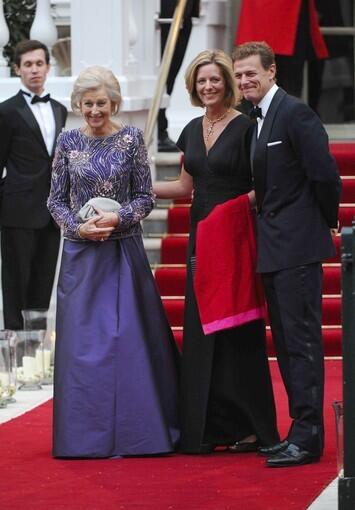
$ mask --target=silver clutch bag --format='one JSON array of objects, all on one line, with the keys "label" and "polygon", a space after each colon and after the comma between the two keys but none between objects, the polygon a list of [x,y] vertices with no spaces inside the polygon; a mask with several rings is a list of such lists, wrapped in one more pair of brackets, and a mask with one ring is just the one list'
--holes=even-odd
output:
[{"label": "silver clutch bag", "polygon": [[104,197],[94,197],[86,202],[77,213],[77,218],[80,222],[84,222],[92,217],[97,214],[96,209],[97,208],[101,209],[106,212],[114,212],[118,211],[121,207],[120,203],[112,199]]}]

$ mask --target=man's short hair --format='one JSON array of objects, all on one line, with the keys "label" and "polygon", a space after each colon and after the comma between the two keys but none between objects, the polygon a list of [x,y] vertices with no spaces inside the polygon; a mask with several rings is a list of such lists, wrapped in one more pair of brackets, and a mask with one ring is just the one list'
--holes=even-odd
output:
[{"label": "man's short hair", "polygon": [[23,40],[16,45],[14,52],[14,62],[17,67],[20,67],[21,63],[21,58],[24,54],[38,49],[42,49],[44,51],[45,55],[46,64],[48,65],[50,62],[50,56],[49,51],[46,45],[41,42],[37,40]]},{"label": "man's short hair", "polygon": [[262,66],[265,70],[269,69],[272,64],[275,64],[275,56],[274,52],[270,46],[266,42],[262,41],[251,41],[239,45],[235,47],[232,54],[232,58],[233,62],[237,61],[242,60],[251,56],[259,55]]}]

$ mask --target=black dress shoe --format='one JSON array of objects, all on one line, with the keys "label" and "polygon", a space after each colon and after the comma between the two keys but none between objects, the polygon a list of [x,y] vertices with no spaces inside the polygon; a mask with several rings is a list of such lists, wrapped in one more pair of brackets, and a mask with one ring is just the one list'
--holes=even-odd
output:
[{"label": "black dress shoe", "polygon": [[293,443],[289,443],[286,449],[281,451],[273,456],[268,458],[266,463],[267,467],[289,467],[307,464],[319,461],[320,457],[319,455],[316,455],[302,449]]},{"label": "black dress shoe", "polygon": [[243,453],[256,452],[258,449],[259,442],[258,441],[250,442],[241,442],[237,441],[232,445],[228,446],[227,449],[230,453]]},{"label": "black dress shoe", "polygon": [[201,454],[208,454],[212,453],[215,449],[215,445],[211,443],[201,443],[200,446],[199,451],[196,453]]},{"label": "black dress shoe", "polygon": [[159,134],[158,141],[158,152],[179,152],[180,150],[177,146],[169,137],[167,131],[163,131],[165,132]]},{"label": "black dress shoe", "polygon": [[287,440],[285,440],[276,444],[272,446],[267,446],[259,447],[258,450],[258,454],[262,456],[273,456],[286,449],[288,445],[289,444]]}]

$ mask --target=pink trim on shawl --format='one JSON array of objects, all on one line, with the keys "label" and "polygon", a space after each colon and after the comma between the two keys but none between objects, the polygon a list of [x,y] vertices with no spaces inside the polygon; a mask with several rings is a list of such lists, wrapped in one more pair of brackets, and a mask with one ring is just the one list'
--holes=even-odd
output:
[{"label": "pink trim on shawl", "polygon": [[259,319],[264,319],[266,315],[266,310],[264,306],[258,308],[229,317],[219,320],[217,320],[207,324],[203,324],[203,331],[205,335],[213,333],[222,330],[234,327],[239,326],[248,322]]}]

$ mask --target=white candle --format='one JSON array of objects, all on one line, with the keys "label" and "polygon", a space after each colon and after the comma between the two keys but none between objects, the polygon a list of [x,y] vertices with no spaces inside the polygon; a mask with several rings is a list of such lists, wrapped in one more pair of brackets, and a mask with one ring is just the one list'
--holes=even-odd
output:
[{"label": "white candle", "polygon": [[44,364],[44,372],[46,373],[49,371],[51,362],[51,352],[49,349],[45,349],[43,350]]},{"label": "white candle", "polygon": [[48,372],[50,368],[51,358],[51,351],[48,349],[37,349],[36,352],[35,358],[36,368],[36,372],[40,375],[44,375]]},{"label": "white candle", "polygon": [[35,361],[36,369],[36,373],[42,375],[43,373],[43,356],[42,351],[41,349],[37,349],[35,355]]},{"label": "white candle", "polygon": [[7,373],[0,373],[0,385],[4,387],[8,386],[9,382],[9,377]]},{"label": "white candle", "polygon": [[28,356],[23,356],[22,361],[23,365],[23,369],[24,379],[27,380],[33,379],[35,377],[36,369],[36,360],[34,357]]}]

